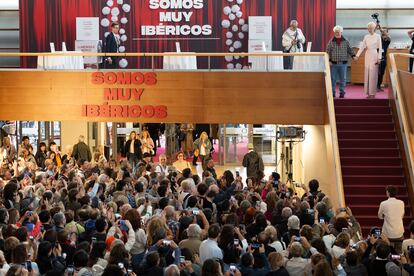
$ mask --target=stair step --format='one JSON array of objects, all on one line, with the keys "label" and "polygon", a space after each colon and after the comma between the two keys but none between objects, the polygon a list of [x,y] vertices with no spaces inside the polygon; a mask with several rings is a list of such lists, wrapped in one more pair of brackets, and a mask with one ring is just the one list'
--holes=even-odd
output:
[{"label": "stair step", "polygon": [[352,175],[364,175],[366,174],[371,175],[375,174],[376,175],[403,175],[404,172],[402,166],[342,166],[342,174],[347,176]]},{"label": "stair step", "polygon": [[393,118],[391,114],[384,114],[386,115],[380,114],[381,115],[373,114],[337,114],[336,116],[336,120],[340,122],[393,122]]},{"label": "stair step", "polygon": [[395,131],[394,130],[388,131],[368,131],[360,130],[358,131],[338,131],[338,139],[342,140],[343,139],[359,139],[363,140],[368,139],[396,139]]},{"label": "stair step", "polygon": [[[349,206],[351,210],[355,216],[367,216],[371,215],[376,214],[378,213],[379,205],[362,205],[350,204]],[[408,218],[411,214],[410,206],[405,205],[405,216],[408,216]]]},{"label": "stair step", "polygon": [[339,147],[340,152],[340,156],[345,157],[379,157],[377,158],[384,157],[400,157],[400,153],[398,148],[349,148]]},{"label": "stair step", "polygon": [[[361,194],[363,193],[356,195],[345,195],[345,202],[350,203],[348,204],[362,205],[366,204],[367,205],[379,205],[383,201],[387,199],[387,198],[385,194],[381,195]],[[397,198],[401,200],[402,200],[407,206],[409,202],[408,195],[401,195]]]},{"label": "stair step", "polygon": [[335,106],[335,112],[337,115],[340,114],[381,114],[385,115],[387,114],[391,114],[391,111],[389,106]]},{"label": "stair step", "polygon": [[339,146],[342,147],[349,148],[347,147],[356,148],[395,148],[399,146],[398,141],[395,137],[394,139],[339,139]]},{"label": "stair step", "polygon": [[[361,225],[362,226],[371,228],[374,227],[378,227],[382,228],[383,222],[383,220],[379,219],[376,214],[374,215],[355,215],[355,216],[357,220]],[[403,220],[404,225],[409,225],[411,221],[411,219],[409,216],[405,216],[403,219]]]},{"label": "stair step", "polygon": [[334,101],[334,105],[337,106],[389,106],[389,100],[387,99],[335,99]]},{"label": "stair step", "polygon": [[[372,184],[374,185],[360,184],[346,184],[348,185],[344,185],[344,191],[345,195],[358,195],[363,193],[365,194],[376,195],[381,196],[386,194],[386,185],[380,185]],[[396,185],[394,186],[398,188],[397,198],[401,195],[407,194],[407,190],[405,186],[403,185]],[[375,207],[378,208],[378,206]]]},{"label": "stair step", "polygon": [[397,185],[395,186],[401,185],[405,185],[405,177],[402,175],[383,176],[373,175],[351,175],[347,176],[345,175],[344,174],[343,179],[344,186],[349,184],[358,185]]},{"label": "stair step", "polygon": [[341,157],[341,165],[344,166],[360,166],[373,165],[382,166],[386,165],[393,166],[401,166],[402,162],[400,158],[398,157],[384,157],[380,158],[374,157]]},{"label": "stair step", "polygon": [[340,131],[393,131],[395,130],[394,123],[392,122],[342,122],[338,120],[337,121],[337,129]]}]

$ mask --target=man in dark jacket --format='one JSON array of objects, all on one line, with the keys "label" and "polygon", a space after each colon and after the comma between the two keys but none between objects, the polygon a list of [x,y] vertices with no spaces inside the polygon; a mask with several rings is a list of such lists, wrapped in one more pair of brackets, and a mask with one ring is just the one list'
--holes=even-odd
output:
[{"label": "man in dark jacket", "polygon": [[[114,21],[111,25],[111,32],[107,35],[105,39],[104,50],[105,53],[117,53],[119,52],[120,40],[119,32],[120,26],[119,28],[119,23],[115,22]],[[117,68],[118,58],[113,56],[110,56],[105,59],[104,63],[106,68],[116,69]]]},{"label": "man in dark jacket", "polygon": [[252,254],[250,253],[246,253],[242,255],[241,260],[241,265],[239,269],[242,275],[257,275],[255,276],[266,275],[270,270],[270,266],[265,254],[265,248],[263,244],[262,244],[259,249],[259,253],[256,257],[260,258],[264,265],[262,268],[253,268],[254,262],[254,258]]},{"label": "man in dark jacket", "polygon": [[89,162],[92,160],[92,156],[91,151],[88,145],[84,142],[85,138],[83,135],[80,135],[79,137],[79,141],[78,143],[74,145],[73,152],[73,157],[74,157],[76,161],[83,160],[81,159],[86,160]]},{"label": "man in dark jacket", "polygon": [[247,177],[254,177],[257,183],[263,178],[264,174],[264,166],[262,158],[260,157],[258,153],[254,151],[254,147],[253,144],[249,143],[248,148],[249,152],[244,156],[243,161],[243,166],[246,167],[247,171]]}]

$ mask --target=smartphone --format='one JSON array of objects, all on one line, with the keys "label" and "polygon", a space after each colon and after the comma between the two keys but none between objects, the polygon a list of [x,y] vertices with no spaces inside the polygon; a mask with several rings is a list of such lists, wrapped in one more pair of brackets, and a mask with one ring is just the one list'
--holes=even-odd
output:
[{"label": "smartphone", "polygon": [[74,273],[74,267],[72,265],[68,265],[67,269],[66,272],[67,270],[67,275],[70,276],[72,276]]},{"label": "smartphone", "polygon": [[286,192],[286,196],[288,199],[291,195],[290,192]]},{"label": "smartphone", "polygon": [[168,246],[172,243],[171,242],[170,240],[163,240],[163,245]]},{"label": "smartphone", "polygon": [[94,243],[95,243],[97,239],[95,238],[97,237],[92,237],[91,239],[93,244]]},{"label": "smartphone", "polygon": [[236,177],[240,177],[240,172],[238,171],[236,171]]},{"label": "smartphone", "polygon": [[26,261],[26,269],[27,269],[29,273],[30,271],[31,273],[32,269],[31,261]]},{"label": "smartphone", "polygon": [[124,264],[121,262],[118,263],[119,269],[120,267],[123,271],[124,267]]},{"label": "smartphone", "polygon": [[34,239],[35,238],[31,235],[30,234],[29,238],[32,242]]},{"label": "smartphone", "polygon": [[400,260],[401,258],[401,256],[399,255],[391,255],[391,259],[394,260]]},{"label": "smartphone", "polygon": [[358,244],[356,243],[357,244],[354,244],[350,247],[355,250],[358,249]]},{"label": "smartphone", "polygon": [[253,243],[251,246],[252,249],[256,249],[260,248],[260,244],[258,243]]},{"label": "smartphone", "polygon": [[121,219],[121,215],[119,213],[115,213],[115,219],[117,220]]},{"label": "smartphone", "polygon": [[347,233],[349,232],[349,229],[344,227],[343,229],[342,227],[342,232]]},{"label": "smartphone", "polygon": [[239,244],[239,240],[238,239],[234,239],[234,245],[238,246]]},{"label": "smartphone", "polygon": [[179,257],[180,259],[180,263],[185,263],[185,256],[181,256]]},{"label": "smartphone", "polygon": [[408,245],[407,247],[407,251],[414,251],[414,245]]},{"label": "smartphone", "polygon": [[236,270],[236,266],[234,265],[230,265],[230,270],[234,272]]},{"label": "smartphone", "polygon": [[313,215],[314,213],[314,209],[309,208],[308,210],[307,208],[307,213]]},{"label": "smartphone", "polygon": [[325,222],[324,218],[320,218],[319,221],[320,224],[324,224]]},{"label": "smartphone", "polygon": [[345,208],[339,208],[339,211],[342,212],[346,212],[348,210]]},{"label": "smartphone", "polygon": [[295,236],[294,239],[295,242],[301,242],[301,237]]},{"label": "smartphone", "polygon": [[374,232],[374,236],[378,237],[377,238],[381,236],[381,230],[379,229],[375,229]]},{"label": "smartphone", "polygon": [[192,211],[193,216],[194,215],[198,215],[199,213],[199,209],[197,208],[193,208]]}]

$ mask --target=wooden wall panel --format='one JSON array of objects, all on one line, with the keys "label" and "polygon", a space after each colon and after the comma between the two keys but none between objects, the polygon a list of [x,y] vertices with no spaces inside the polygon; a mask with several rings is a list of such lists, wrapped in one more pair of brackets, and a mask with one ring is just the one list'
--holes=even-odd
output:
[{"label": "wooden wall panel", "polygon": [[[320,72],[210,72],[203,71],[189,72],[157,72],[157,84],[153,86],[144,85],[140,86],[128,85],[96,85],[92,83],[92,72],[25,71],[3,71],[0,75],[0,120],[69,121],[73,120],[129,122],[183,122],[206,123],[260,123],[325,125],[326,95],[324,73]],[[133,118],[116,118],[82,117],[81,108],[83,104],[93,104],[100,105],[104,103],[104,88],[122,88],[144,88],[144,93],[140,101],[133,100],[127,101],[110,101],[109,104],[133,105],[165,105],[168,109],[168,115],[165,119]]]}]

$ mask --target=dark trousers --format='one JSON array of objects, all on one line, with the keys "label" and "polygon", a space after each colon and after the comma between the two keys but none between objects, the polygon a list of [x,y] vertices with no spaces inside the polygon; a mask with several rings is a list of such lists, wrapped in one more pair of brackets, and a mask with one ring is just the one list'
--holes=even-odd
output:
[{"label": "dark trousers", "polygon": [[383,81],[383,79],[385,72],[387,64],[386,60],[384,60],[386,59],[382,60],[379,66],[378,77],[377,89],[378,88],[380,88]]},{"label": "dark trousers", "polygon": [[283,59],[284,65],[284,69],[287,70],[292,70],[293,68],[293,64],[294,56],[284,56]]},{"label": "dark trousers", "polygon": [[414,59],[412,58],[410,58],[409,63],[409,72],[413,73],[413,69]]}]

